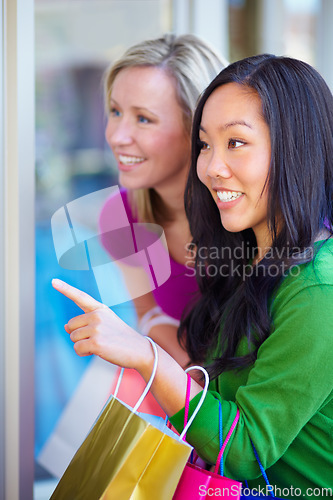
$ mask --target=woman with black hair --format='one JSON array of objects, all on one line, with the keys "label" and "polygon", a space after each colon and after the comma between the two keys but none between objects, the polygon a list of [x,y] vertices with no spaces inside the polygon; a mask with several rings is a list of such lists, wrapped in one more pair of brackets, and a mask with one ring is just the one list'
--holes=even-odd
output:
[{"label": "woman with black hair", "polygon": [[[203,296],[181,325],[178,338],[185,344],[192,362],[208,365],[212,379],[209,392],[187,435],[188,440],[206,461],[215,463],[219,450],[219,400],[222,404],[223,425],[226,434],[239,408],[240,420],[226,450],[225,475],[241,480],[247,479],[251,488],[265,487],[252,447],[253,442],[277,496],[291,498],[295,495],[325,497],[333,486],[333,317],[331,311],[333,300],[333,97],[322,77],[308,64],[291,58],[260,55],[231,64],[216,77],[201,97],[195,114],[192,137],[192,165],[186,191],[186,208],[193,240],[193,253],[198,282]],[[56,280],[53,286],[77,303],[87,313],[72,319],[66,326],[79,355],[95,354],[121,366],[136,368],[146,381],[152,371],[153,355],[148,341],[126,325],[107,308],[82,292]],[[159,364],[152,391],[178,430],[183,426],[186,373],[169,355],[159,348]],[[194,410],[202,387],[193,380],[191,392],[190,412]]]}]

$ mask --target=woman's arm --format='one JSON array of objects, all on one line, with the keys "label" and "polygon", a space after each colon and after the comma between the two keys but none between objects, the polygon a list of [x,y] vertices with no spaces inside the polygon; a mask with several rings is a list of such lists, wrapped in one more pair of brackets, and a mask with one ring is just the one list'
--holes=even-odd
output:
[{"label": "woman's arm", "polygon": [[[87,294],[59,280],[52,280],[53,287],[76,303],[85,313],[71,319],[65,327],[73,342],[76,353],[81,356],[95,354],[108,361],[122,367],[136,369],[145,380],[149,380],[153,367],[154,357],[149,341],[124,322],[110,309]],[[171,416],[184,407],[184,398],[186,393],[187,377],[182,367],[162,348],[158,347],[159,359],[157,371],[151,391],[156,399],[167,415]],[[191,399],[203,389],[193,380],[191,388]]]}]

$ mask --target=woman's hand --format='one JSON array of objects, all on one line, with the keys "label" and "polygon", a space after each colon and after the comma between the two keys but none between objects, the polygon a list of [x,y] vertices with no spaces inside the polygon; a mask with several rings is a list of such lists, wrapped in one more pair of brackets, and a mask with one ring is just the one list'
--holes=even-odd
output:
[{"label": "woman's hand", "polygon": [[[78,355],[83,356],[94,354],[110,362],[123,367],[136,369],[147,383],[151,375],[154,362],[154,355],[149,341],[125,323],[110,309],[87,294],[55,278],[52,282],[53,287],[78,305],[86,313],[71,319],[65,327],[74,343],[74,348]],[[187,377],[181,366],[166,352],[158,345],[158,355],[159,359],[157,370],[151,390],[156,399],[167,415],[172,415],[184,407],[187,382]],[[203,388],[193,380],[191,387],[190,400]]]},{"label": "woman's hand", "polygon": [[51,281],[54,288],[73,301],[83,310],[85,314],[74,317],[65,325],[65,329],[74,343],[74,349],[79,356],[85,356],[93,354],[97,355],[105,360],[126,368],[134,368],[141,372],[146,370],[150,371],[153,363],[153,353],[149,342],[142,336],[124,322],[110,309],[105,305],[97,301],[83,291],[77,289],[58,279]]}]

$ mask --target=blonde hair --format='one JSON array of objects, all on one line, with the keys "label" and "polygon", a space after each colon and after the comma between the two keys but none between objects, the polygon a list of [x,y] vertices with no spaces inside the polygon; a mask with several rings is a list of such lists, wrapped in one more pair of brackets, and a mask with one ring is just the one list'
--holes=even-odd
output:
[{"label": "blonde hair", "polygon": [[[173,34],[166,34],[160,38],[144,41],[129,48],[122,57],[108,67],[104,75],[104,91],[106,112],[110,112],[110,103],[113,84],[118,73],[128,67],[149,66],[163,68],[175,81],[178,100],[183,112],[185,130],[190,134],[193,115],[198,98],[214,77],[229,63],[204,41],[194,35],[190,34],[177,36]],[[167,219],[167,215],[163,209],[162,201],[153,188],[145,189],[130,190],[130,202],[135,214],[141,222],[160,222]]]}]

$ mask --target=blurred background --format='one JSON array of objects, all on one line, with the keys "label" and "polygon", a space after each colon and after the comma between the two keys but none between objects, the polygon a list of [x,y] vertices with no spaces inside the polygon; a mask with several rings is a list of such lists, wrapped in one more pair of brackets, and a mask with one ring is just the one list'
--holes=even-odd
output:
[{"label": "blurred background", "polygon": [[[295,57],[307,61],[319,70],[333,88],[333,68],[332,59],[333,37],[330,26],[333,19],[333,3],[329,0],[35,0],[35,137],[36,167],[35,171],[36,193],[35,227],[36,243],[36,319],[35,352],[35,500],[46,500],[58,480],[38,461],[39,453],[52,433],[64,409],[74,393],[91,360],[77,357],[63,327],[70,317],[81,312],[51,289],[50,282],[53,277],[59,277],[99,298],[93,274],[89,271],[66,270],[59,267],[54,249],[50,221],[54,212],[67,203],[89,193],[117,184],[117,174],[113,158],[104,138],[105,121],[101,78],[106,67],[134,43],[168,32],[197,34],[212,44],[231,62],[250,55],[266,52]],[[135,321],[135,313],[130,302],[115,307],[116,312],[132,325]],[[89,215],[94,209],[88,205],[84,215],[85,223],[89,224]]]}]

